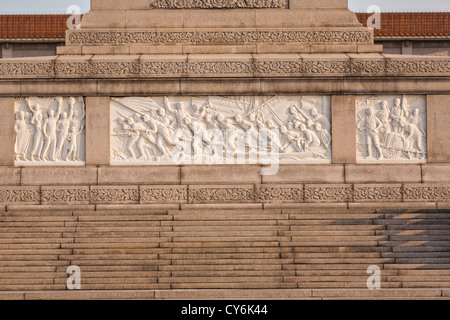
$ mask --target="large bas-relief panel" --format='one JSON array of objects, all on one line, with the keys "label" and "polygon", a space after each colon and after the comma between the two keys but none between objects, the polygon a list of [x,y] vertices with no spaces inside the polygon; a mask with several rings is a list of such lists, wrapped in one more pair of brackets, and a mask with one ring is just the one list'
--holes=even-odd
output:
[{"label": "large bas-relief panel", "polygon": [[85,165],[85,146],[86,142],[85,135],[85,105],[83,97],[29,97],[15,99],[15,123],[14,127],[15,135],[15,166],[74,165]]},{"label": "large bas-relief panel", "polygon": [[330,110],[331,98],[326,96],[181,96],[161,97],[135,97],[111,98],[111,165],[147,164],[151,165],[166,164],[266,164],[275,162],[284,163],[331,163],[331,127]]},{"label": "large bas-relief panel", "polygon": [[427,118],[426,97],[421,95],[387,95],[385,96],[368,96],[360,98],[356,101],[357,115],[356,124],[357,138],[357,163],[427,163]]}]

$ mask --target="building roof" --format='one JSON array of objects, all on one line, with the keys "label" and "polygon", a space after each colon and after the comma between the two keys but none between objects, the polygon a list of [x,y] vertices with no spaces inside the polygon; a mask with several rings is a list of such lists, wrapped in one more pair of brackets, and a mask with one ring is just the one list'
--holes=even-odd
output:
[{"label": "building roof", "polygon": [[67,28],[67,23],[68,15],[0,15],[0,39],[57,39],[65,39],[65,32]]},{"label": "building roof", "polygon": [[[386,37],[422,37],[450,37],[450,12],[409,12],[407,13],[382,13],[381,18],[381,29],[375,29],[374,33],[375,37],[385,38]],[[367,26],[367,21],[371,14],[363,13],[357,13],[359,21],[365,26]]]},{"label": "building roof", "polygon": [[[381,24],[381,29],[375,29],[375,37],[380,38],[424,37],[450,37],[450,12],[413,12],[409,13],[382,13]],[[0,39],[22,40],[25,39],[33,40],[46,39],[56,39],[61,40],[65,38],[65,32],[67,28],[67,20],[70,15],[0,15]],[[363,25],[367,26],[367,20],[371,14],[363,13],[357,13],[358,19]]]}]

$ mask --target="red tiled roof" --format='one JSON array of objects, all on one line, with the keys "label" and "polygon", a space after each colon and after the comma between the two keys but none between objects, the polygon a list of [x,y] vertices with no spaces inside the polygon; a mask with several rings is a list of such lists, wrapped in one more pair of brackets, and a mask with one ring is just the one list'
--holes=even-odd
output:
[{"label": "red tiled roof", "polygon": [[67,23],[68,15],[0,15],[0,39],[32,39],[55,38],[65,38],[65,31],[67,28]]},{"label": "red tiled roof", "polygon": [[[375,37],[446,37],[450,36],[450,12],[423,12],[419,13],[415,12],[409,13],[382,13],[381,18],[381,29],[375,29],[374,31]],[[363,13],[357,13],[359,21],[365,26],[367,26],[367,20],[371,14]]]},{"label": "red tiled roof", "polygon": [[[375,37],[450,37],[450,12],[428,12],[426,13],[382,13],[381,22],[381,29],[375,29]],[[24,39],[65,38],[65,32],[67,28],[67,23],[68,15],[0,15],[0,39]],[[372,14],[364,13],[357,13],[358,18],[361,23],[366,26],[368,17]]]}]

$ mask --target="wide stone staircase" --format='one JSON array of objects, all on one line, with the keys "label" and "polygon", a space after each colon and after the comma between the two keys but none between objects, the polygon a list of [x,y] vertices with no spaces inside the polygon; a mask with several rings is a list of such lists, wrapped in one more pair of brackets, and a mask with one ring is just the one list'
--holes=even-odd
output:
[{"label": "wide stone staircase", "polygon": [[[332,209],[207,209],[159,210],[130,208],[93,211],[71,210],[31,211],[23,209],[0,213],[0,296],[6,299],[111,298],[185,299],[234,298],[393,298],[450,298],[450,229],[450,211],[371,211]],[[67,290],[68,266],[79,266],[81,273],[81,290]],[[381,290],[368,290],[369,266],[377,266],[381,271]]]}]

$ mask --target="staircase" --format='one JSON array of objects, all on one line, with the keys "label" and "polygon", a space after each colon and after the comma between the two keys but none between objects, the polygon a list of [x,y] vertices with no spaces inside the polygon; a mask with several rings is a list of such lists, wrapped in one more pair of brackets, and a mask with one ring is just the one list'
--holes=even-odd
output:
[{"label": "staircase", "polygon": [[[0,292],[6,296],[20,293],[34,298],[67,295],[87,297],[95,293],[101,298],[122,296],[126,293],[153,298],[184,298],[235,297],[299,298],[312,297],[441,297],[450,296],[450,267],[450,212],[424,210],[416,212],[387,211],[367,212],[337,209],[307,209],[173,210],[142,210],[131,207],[126,210],[81,211],[10,211],[0,214]],[[67,266],[78,265],[81,270],[81,292],[66,290]],[[381,290],[368,290],[366,282],[369,276],[367,268],[374,265],[381,269]]]}]

